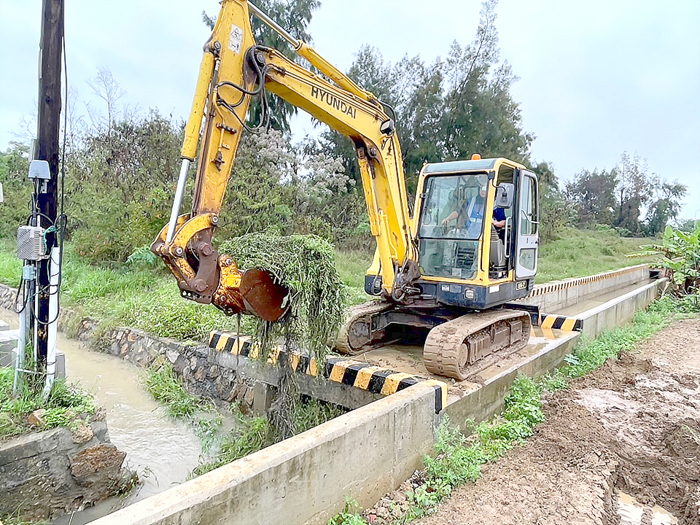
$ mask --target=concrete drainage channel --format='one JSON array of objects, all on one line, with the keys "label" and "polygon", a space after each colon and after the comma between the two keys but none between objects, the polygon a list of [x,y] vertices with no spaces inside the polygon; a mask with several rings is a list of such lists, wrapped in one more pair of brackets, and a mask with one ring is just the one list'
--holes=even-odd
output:
[{"label": "concrete drainage channel", "polygon": [[[443,383],[426,373],[419,359],[411,359],[417,348],[387,348],[369,352],[356,361],[338,359],[319,366],[303,356],[287,356],[296,370],[302,392],[355,410],[308,431],[93,522],[97,524],[173,524],[198,523],[322,524],[342,510],[349,495],[366,508],[394,489],[422,465],[422,457],[433,450],[435,430],[445,413],[455,422],[470,418],[481,421],[502,410],[504,397],[519,372],[535,377],[559,366],[574,347],[581,332],[592,338],[607,329],[630,321],[636,311],[652,303],[667,280],[651,280],[649,266],[641,265],[580,279],[572,279],[536,287],[525,302],[538,305],[546,314],[540,328],[534,329],[528,348],[482,371],[473,382]],[[214,334],[210,342],[221,365],[235,368],[237,373],[258,382],[256,405],[265,406],[269,388],[275,385],[278,373],[276,365],[246,358],[246,345],[229,334]],[[564,331],[554,327],[576,327],[577,331]]]}]

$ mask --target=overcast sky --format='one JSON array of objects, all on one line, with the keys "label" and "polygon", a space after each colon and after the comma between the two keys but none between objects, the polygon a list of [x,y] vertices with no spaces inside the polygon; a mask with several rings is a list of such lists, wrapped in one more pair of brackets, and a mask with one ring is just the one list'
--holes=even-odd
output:
[{"label": "overcast sky", "polygon": [[[513,98],[521,104],[524,130],[536,134],[532,157],[553,163],[560,180],[567,180],[583,169],[611,169],[624,151],[646,158],[651,171],[670,181],[676,179],[690,187],[682,215],[690,219],[700,217],[700,0],[501,0],[496,13],[502,59],[509,60],[520,79],[512,88]],[[87,84],[101,66],[109,69],[126,93],[121,102],[145,111],[157,107],[162,113],[187,118],[204,41],[209,34],[200,17],[203,10],[213,15],[220,9],[216,0],[123,0],[115,1],[65,0],[69,84],[83,103],[98,105]],[[405,56],[419,55],[426,63],[447,55],[452,40],[466,46],[475,36],[481,2],[474,0],[438,0],[431,2],[412,0],[323,0],[309,27],[317,50],[340,69],[347,70],[361,44],[371,44],[393,63]],[[41,12],[41,0],[0,0],[0,149],[4,149],[20,130],[22,118],[30,119],[36,111],[36,81]],[[294,132],[299,137],[312,128],[305,119],[296,119]]]}]

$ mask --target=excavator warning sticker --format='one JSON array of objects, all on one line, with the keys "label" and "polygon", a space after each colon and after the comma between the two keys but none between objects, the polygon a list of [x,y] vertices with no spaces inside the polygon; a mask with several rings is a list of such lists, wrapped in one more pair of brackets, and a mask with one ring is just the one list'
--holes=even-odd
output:
[{"label": "excavator warning sticker", "polygon": [[243,35],[243,30],[239,27],[235,25],[232,25],[231,30],[229,42],[228,46],[230,50],[237,54],[240,53],[242,43]]}]

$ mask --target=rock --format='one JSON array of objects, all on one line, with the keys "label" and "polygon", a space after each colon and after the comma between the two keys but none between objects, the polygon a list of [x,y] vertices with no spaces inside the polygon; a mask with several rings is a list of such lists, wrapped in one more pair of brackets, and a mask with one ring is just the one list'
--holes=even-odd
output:
[{"label": "rock", "polygon": [[92,422],[101,421],[103,422],[106,421],[106,408],[101,406],[97,408],[96,412],[92,415],[90,419]]},{"label": "rock", "polygon": [[116,480],[120,480],[120,472],[121,466],[127,454],[118,450],[113,444],[102,443],[81,450],[70,458],[70,470],[77,483],[84,486],[105,483],[110,485]]},{"label": "rock", "polygon": [[173,364],[178,360],[179,354],[176,350],[172,350],[168,349],[170,350],[166,350],[166,356],[169,361]]},{"label": "rock", "polygon": [[198,381],[202,382],[205,378],[206,374],[204,367],[199,367],[194,374],[194,378]]},{"label": "rock", "polygon": [[244,400],[248,405],[252,406],[254,399],[255,395],[254,390],[253,388],[248,387],[245,392],[244,396]]},{"label": "rock", "polygon": [[384,507],[377,507],[375,511],[375,515],[379,518],[386,520],[390,518],[390,513],[388,509]]},{"label": "rock", "polygon": [[46,426],[46,422],[44,421],[44,417],[46,413],[46,409],[38,409],[33,412],[28,416],[27,420],[28,424],[39,428],[43,428]]},{"label": "rock", "polygon": [[93,432],[91,427],[82,421],[78,421],[76,426],[71,429],[71,434],[74,444],[81,444],[89,442],[93,437]]}]

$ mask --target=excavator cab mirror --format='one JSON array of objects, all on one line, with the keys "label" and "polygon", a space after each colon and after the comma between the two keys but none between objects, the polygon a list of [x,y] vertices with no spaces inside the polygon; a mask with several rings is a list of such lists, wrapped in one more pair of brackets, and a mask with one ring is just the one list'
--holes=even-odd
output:
[{"label": "excavator cab mirror", "polygon": [[496,189],[495,206],[498,208],[509,208],[513,205],[514,189],[514,185],[511,183],[501,183]]}]

